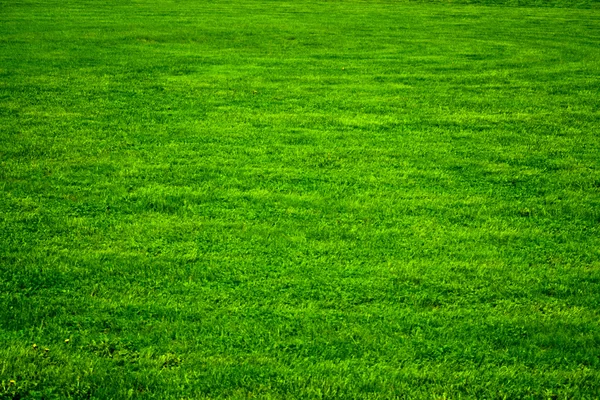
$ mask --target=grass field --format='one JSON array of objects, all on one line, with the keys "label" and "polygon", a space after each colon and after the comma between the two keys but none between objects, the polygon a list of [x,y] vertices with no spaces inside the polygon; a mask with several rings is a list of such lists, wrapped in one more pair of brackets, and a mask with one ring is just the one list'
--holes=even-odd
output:
[{"label": "grass field", "polygon": [[600,3],[592,1],[383,2],[379,1],[0,0],[0,399],[96,398],[429,399],[600,399]]}]

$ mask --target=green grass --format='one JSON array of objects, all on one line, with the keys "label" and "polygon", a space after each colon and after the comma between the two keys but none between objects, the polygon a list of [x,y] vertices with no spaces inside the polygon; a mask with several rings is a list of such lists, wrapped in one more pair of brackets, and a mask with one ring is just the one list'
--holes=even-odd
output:
[{"label": "green grass", "polygon": [[552,1],[452,2],[300,1],[0,0],[0,399],[98,398],[318,398],[322,399],[465,398],[595,399],[600,397],[600,8],[595,1]]}]

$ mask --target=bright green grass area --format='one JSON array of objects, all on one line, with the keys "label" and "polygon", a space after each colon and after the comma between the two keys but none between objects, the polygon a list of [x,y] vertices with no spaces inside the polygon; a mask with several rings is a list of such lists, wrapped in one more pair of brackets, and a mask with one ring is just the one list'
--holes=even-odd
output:
[{"label": "bright green grass area", "polygon": [[512,7],[520,2],[503,2],[504,6],[433,3],[345,1],[166,1],[0,0],[0,398],[320,398],[324,399],[461,398],[600,398],[600,10],[595,2],[528,2],[559,7]]}]

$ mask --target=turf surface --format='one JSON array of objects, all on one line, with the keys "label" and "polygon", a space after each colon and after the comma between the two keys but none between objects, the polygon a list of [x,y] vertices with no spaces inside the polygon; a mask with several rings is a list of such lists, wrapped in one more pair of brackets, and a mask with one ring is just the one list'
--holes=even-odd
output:
[{"label": "turf surface", "polygon": [[0,398],[332,398],[354,399],[431,398],[600,398],[600,9],[595,1],[418,2],[314,1],[148,1],[0,0]]}]

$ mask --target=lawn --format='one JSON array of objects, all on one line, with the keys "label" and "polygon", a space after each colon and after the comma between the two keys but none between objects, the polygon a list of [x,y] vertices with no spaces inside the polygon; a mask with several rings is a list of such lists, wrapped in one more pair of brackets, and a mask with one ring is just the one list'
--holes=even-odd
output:
[{"label": "lawn", "polygon": [[452,1],[264,0],[0,0],[0,399],[94,398],[293,399],[597,399],[600,395],[600,3],[593,0]]}]

